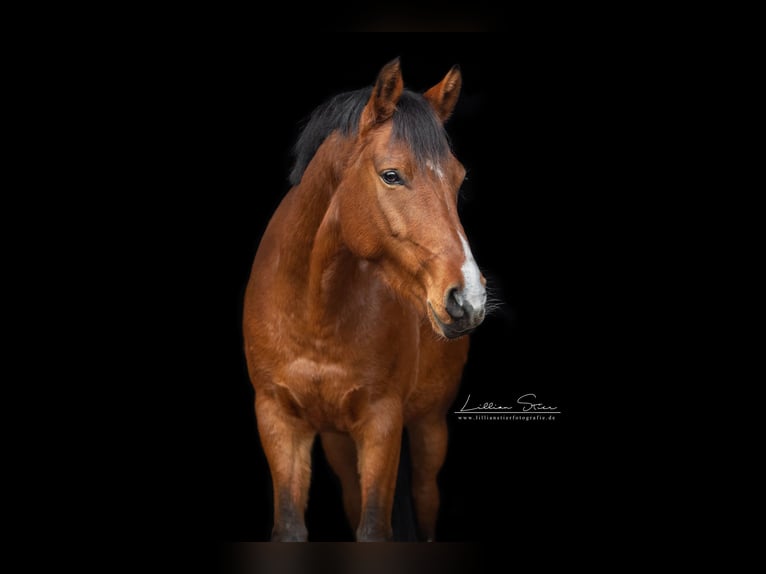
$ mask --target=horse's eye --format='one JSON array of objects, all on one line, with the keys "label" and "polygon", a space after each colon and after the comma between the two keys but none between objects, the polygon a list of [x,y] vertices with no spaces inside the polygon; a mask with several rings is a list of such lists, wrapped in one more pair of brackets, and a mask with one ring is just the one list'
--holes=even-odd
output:
[{"label": "horse's eye", "polygon": [[404,183],[398,171],[394,170],[384,170],[380,175],[381,179],[388,185],[403,185]]}]

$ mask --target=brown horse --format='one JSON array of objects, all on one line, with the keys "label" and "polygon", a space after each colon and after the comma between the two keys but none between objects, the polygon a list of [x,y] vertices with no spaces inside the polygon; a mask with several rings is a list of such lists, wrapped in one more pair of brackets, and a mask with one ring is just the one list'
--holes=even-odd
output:
[{"label": "brown horse", "polygon": [[419,537],[434,540],[439,499],[437,477],[447,449],[446,411],[454,400],[468,352],[468,334],[483,321],[486,301],[485,280],[475,262],[457,212],[457,195],[466,171],[451,152],[443,126],[457,102],[462,80],[457,66],[423,95],[404,89],[398,58],[381,69],[374,87],[337,95],[314,112],[296,144],[292,187],[272,217],[258,248],[246,293],[243,322],[246,359],[253,386],[259,435],[271,470],[274,493],[273,541],[307,541],[304,517],[311,475],[311,448],[318,432],[328,461],[342,482],[344,508],[359,541],[380,541],[392,538],[391,517],[403,428],[409,429],[413,494]]}]

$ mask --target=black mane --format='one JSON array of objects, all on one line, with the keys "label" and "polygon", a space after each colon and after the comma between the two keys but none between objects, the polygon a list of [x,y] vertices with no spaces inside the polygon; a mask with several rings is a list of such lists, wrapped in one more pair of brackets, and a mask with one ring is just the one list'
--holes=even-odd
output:
[{"label": "black mane", "polygon": [[[298,185],[306,168],[323,141],[335,130],[340,130],[343,135],[351,135],[357,132],[360,115],[370,97],[372,87],[338,94],[314,110],[308,122],[302,131],[293,149],[295,160],[289,179],[291,185]],[[393,116],[393,130],[392,134],[395,139],[408,142],[418,162],[422,164],[429,159],[436,163],[447,155],[450,149],[446,132],[431,106],[422,95],[405,90],[400,97]]]}]

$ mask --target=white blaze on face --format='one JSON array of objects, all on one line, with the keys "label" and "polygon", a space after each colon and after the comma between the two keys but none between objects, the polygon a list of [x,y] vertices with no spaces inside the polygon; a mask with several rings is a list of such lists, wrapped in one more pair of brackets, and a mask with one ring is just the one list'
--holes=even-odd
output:
[{"label": "white blaze on face", "polygon": [[[481,274],[472,254],[469,244],[462,234],[459,234],[465,256],[465,260],[461,268],[464,283],[464,287],[461,299],[465,300],[475,311],[484,307],[486,300],[486,291],[481,281]],[[458,303],[462,305],[463,301],[458,300]]]},{"label": "white blaze on face", "polygon": [[432,171],[436,173],[440,180],[444,180],[444,174],[442,168],[438,164],[434,164],[429,158],[426,162],[426,167]]}]

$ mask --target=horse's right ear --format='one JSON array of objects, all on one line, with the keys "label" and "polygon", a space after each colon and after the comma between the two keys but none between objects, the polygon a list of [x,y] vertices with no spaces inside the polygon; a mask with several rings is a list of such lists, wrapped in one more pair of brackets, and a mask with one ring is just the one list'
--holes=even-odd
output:
[{"label": "horse's right ear", "polygon": [[424,97],[429,101],[443,123],[450,117],[458,100],[462,84],[462,76],[459,66],[455,65],[447,74],[440,83],[434,86],[424,93]]},{"label": "horse's right ear", "polygon": [[399,58],[397,58],[384,66],[379,73],[370,97],[360,117],[359,132],[364,133],[375,125],[390,119],[393,114],[404,87]]}]

